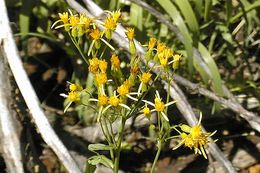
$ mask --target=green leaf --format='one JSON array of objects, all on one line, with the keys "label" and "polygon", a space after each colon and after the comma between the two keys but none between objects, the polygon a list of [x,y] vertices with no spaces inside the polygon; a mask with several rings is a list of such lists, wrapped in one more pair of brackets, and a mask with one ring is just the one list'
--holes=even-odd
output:
[{"label": "green leaf", "polygon": [[143,15],[143,11],[142,7],[139,6],[133,3],[131,4],[130,15],[130,24],[134,25],[135,26],[141,31],[143,30],[143,21],[142,23]]},{"label": "green leaf", "polygon": [[[216,64],[214,60],[206,48],[202,43],[199,43],[199,50],[201,54],[208,66],[211,74],[209,76],[212,83],[213,89],[218,95],[223,96],[222,81]],[[203,72],[201,71],[202,74],[200,75],[205,76],[205,74],[203,73],[207,73],[205,71]]]},{"label": "green leaf", "polygon": [[107,167],[109,167],[113,169],[113,162],[105,156],[103,155],[96,155],[98,156],[93,156],[88,159],[88,163],[92,165],[102,164],[106,166]]},{"label": "green leaf", "polygon": [[168,34],[168,27],[166,25],[162,24],[160,25],[160,29],[159,36],[162,37],[166,37]]},{"label": "green leaf", "polygon": [[194,12],[188,0],[175,0],[176,3],[183,15],[188,26],[190,30],[193,34],[193,42],[195,46],[195,48],[197,44],[199,39],[199,25]]},{"label": "green leaf", "polygon": [[193,69],[193,61],[192,44],[192,40],[187,27],[184,21],[179,12],[172,2],[169,0],[157,0],[157,1],[161,6],[168,14],[172,19],[175,25],[177,26],[183,37],[183,40],[181,40],[183,43],[187,52],[188,58],[188,64],[189,72],[192,73]]},{"label": "green leaf", "polygon": [[88,159],[86,162],[85,173],[94,173],[96,169],[96,166],[91,164],[89,164]]},{"label": "green leaf", "polygon": [[233,9],[232,4],[232,0],[226,0],[226,19],[227,25],[229,25],[232,14]]},{"label": "green leaf", "polygon": [[204,15],[204,19],[206,22],[209,21],[209,18],[212,5],[212,0],[205,0],[205,6]]},{"label": "green leaf", "polygon": [[35,4],[35,1],[33,0],[22,0],[22,5],[21,10],[19,16],[19,22],[20,32],[23,34],[25,34],[29,32],[30,22],[30,16],[32,9]]},{"label": "green leaf", "polygon": [[96,144],[89,144],[88,147],[89,150],[92,151],[107,150],[113,149],[111,148],[113,147],[104,144],[98,143]]}]

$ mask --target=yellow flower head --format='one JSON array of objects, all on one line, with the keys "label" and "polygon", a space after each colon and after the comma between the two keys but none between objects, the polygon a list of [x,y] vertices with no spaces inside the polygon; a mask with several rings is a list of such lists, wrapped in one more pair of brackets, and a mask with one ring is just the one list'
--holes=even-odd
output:
[{"label": "yellow flower head", "polygon": [[113,54],[111,58],[112,69],[113,68],[116,70],[120,69],[120,61],[117,55]]},{"label": "yellow flower head", "polygon": [[102,106],[106,105],[108,101],[108,100],[107,96],[103,95],[99,95],[98,97],[99,105]]},{"label": "yellow flower head", "polygon": [[174,70],[178,69],[178,68],[180,64],[181,56],[178,54],[177,54],[173,56],[173,60],[174,60],[173,64],[173,68]]},{"label": "yellow flower head", "polygon": [[168,48],[167,48],[163,50],[164,57],[167,58],[173,57],[173,53],[174,53],[172,49]]},{"label": "yellow flower head", "polygon": [[130,91],[130,87],[128,86],[129,85],[123,84],[117,88],[117,92],[118,92],[120,96],[126,96],[124,95],[129,94]]},{"label": "yellow flower head", "polygon": [[155,47],[157,40],[156,39],[152,37],[153,38],[150,38],[148,45],[148,49],[153,49]]},{"label": "yellow flower head", "polygon": [[197,125],[193,127],[192,126],[190,133],[193,139],[199,138],[203,133],[201,125]]},{"label": "yellow flower head", "polygon": [[107,69],[107,62],[104,60],[99,60],[99,68],[102,73],[105,73]]},{"label": "yellow flower head", "polygon": [[154,106],[156,110],[156,111],[161,112],[165,111],[164,110],[164,106],[165,108],[164,102],[162,102],[160,98],[155,98],[154,102],[155,100],[155,106]]},{"label": "yellow flower head", "polygon": [[70,21],[70,25],[73,27],[77,26],[79,24],[80,20],[78,16],[70,16],[69,21]]},{"label": "yellow flower head", "polygon": [[120,101],[118,97],[116,96],[112,96],[108,99],[110,100],[108,101],[111,106],[117,107],[119,105]]},{"label": "yellow flower head", "polygon": [[68,12],[63,12],[65,13],[58,13],[59,16],[61,21],[65,24],[68,24],[69,22],[69,17]]},{"label": "yellow flower head", "polygon": [[160,42],[157,44],[157,50],[158,54],[162,53],[166,48],[166,45],[164,43]]},{"label": "yellow flower head", "polygon": [[91,36],[93,40],[97,40],[101,38],[101,31],[98,29],[93,29],[90,34],[90,36]]},{"label": "yellow flower head", "polygon": [[149,73],[143,73],[141,77],[141,82],[144,82],[142,83],[147,84],[151,79],[152,74],[148,72]]},{"label": "yellow flower head", "polygon": [[161,66],[166,67],[168,64],[168,58],[164,57],[160,57],[159,59]]},{"label": "yellow flower head", "polygon": [[146,106],[147,107],[144,107],[143,111],[144,115],[149,117],[151,113],[150,109]]},{"label": "yellow flower head", "polygon": [[192,140],[191,136],[186,134],[187,133],[183,133],[182,132],[181,137],[184,141],[184,146],[189,147],[191,150],[193,148],[195,144],[193,138]]},{"label": "yellow flower head", "polygon": [[107,81],[107,77],[106,73],[98,73],[98,75],[97,73],[95,77],[97,85],[99,86],[105,84]]},{"label": "yellow flower head", "polygon": [[108,30],[110,30],[114,31],[116,29],[117,23],[113,18],[114,17],[109,16],[105,19],[104,23],[104,27]]},{"label": "yellow flower head", "polygon": [[90,59],[89,62],[89,67],[88,68],[89,72],[93,73],[93,74],[97,73],[99,66],[99,59],[95,57],[95,58]]},{"label": "yellow flower head", "polygon": [[74,84],[70,84],[69,87],[70,91],[82,91],[82,87],[78,85]]},{"label": "yellow flower head", "polygon": [[184,145],[185,146],[191,148],[189,149],[194,149],[196,155],[196,153],[202,154],[207,160],[207,156],[205,151],[205,147],[210,141],[209,137],[213,136],[216,132],[210,133],[203,132],[202,127],[200,124],[202,116],[201,114],[200,117],[199,121],[195,126],[191,127],[185,124],[180,126],[180,127],[183,132],[181,132],[177,131],[180,133],[181,141],[174,149],[176,149],[182,145],[183,143]]},{"label": "yellow flower head", "polygon": [[117,23],[121,17],[121,13],[120,10],[115,11],[111,12],[111,15],[114,21]]},{"label": "yellow flower head", "polygon": [[134,32],[134,28],[127,28],[126,35],[129,40],[129,41],[133,41],[135,35]]},{"label": "yellow flower head", "polygon": [[81,14],[80,17],[80,22],[79,22],[82,26],[83,24],[84,29],[87,30],[88,30],[90,26],[92,21],[91,20],[90,18],[86,16]]},{"label": "yellow flower head", "polygon": [[68,98],[71,102],[75,102],[80,100],[80,96],[79,92],[75,91],[72,91],[68,93]]}]

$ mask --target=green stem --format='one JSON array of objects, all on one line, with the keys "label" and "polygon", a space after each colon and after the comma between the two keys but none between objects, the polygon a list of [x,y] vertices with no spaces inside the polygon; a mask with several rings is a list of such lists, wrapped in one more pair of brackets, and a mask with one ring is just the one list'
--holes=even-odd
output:
[{"label": "green stem", "polygon": [[155,166],[159,158],[161,152],[162,146],[162,141],[160,140],[158,140],[158,145],[157,146],[158,148],[155,159],[154,159],[152,167],[150,171],[150,173],[154,173]]},{"label": "green stem", "polygon": [[68,35],[69,35],[71,40],[77,49],[84,61],[89,65],[89,61],[88,63],[87,59],[84,55],[79,46],[69,32],[68,31]]},{"label": "green stem", "polygon": [[125,126],[126,119],[123,116],[122,119],[121,125],[119,131],[119,135],[117,143],[115,156],[114,167],[114,173],[118,173],[119,167],[120,154],[121,150],[121,146],[123,135],[124,130]]}]

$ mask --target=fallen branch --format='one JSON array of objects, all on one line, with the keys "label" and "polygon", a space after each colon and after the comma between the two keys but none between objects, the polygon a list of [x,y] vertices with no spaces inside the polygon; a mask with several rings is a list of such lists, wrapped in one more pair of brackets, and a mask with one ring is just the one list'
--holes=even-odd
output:
[{"label": "fallen branch", "polygon": [[[83,13],[89,15],[89,17],[94,17],[98,18],[100,16],[104,13],[103,10],[92,1],[90,0],[86,0],[82,1],[86,4],[88,10],[84,9],[81,5],[76,2],[72,0],[67,0],[68,4],[73,8],[80,13]],[[172,94],[170,95],[174,98],[173,99],[177,100],[177,104],[178,108],[181,112],[181,113],[186,114],[188,110],[190,113],[186,116],[184,115],[190,125],[192,125],[196,124],[197,120],[194,113],[193,112],[190,105],[189,104],[186,99],[185,99],[178,94],[181,92],[177,92],[175,88],[171,86],[171,94],[174,90],[176,94]],[[225,158],[223,154],[217,146],[217,145],[213,144],[211,145],[210,146],[210,152],[216,160],[220,162],[226,170],[230,173],[234,173],[236,172],[232,166],[232,164]],[[125,29],[121,26],[119,25],[116,30],[113,34],[112,39],[122,48],[126,50],[128,50],[128,45],[129,45],[128,41],[125,36]],[[135,40],[135,43],[138,54],[142,57],[143,61],[145,52],[141,45]],[[187,109],[187,107],[190,107],[190,109]]]},{"label": "fallen branch", "polygon": [[17,50],[9,24],[10,23],[7,14],[6,6],[4,0],[0,0],[0,15],[1,13],[0,24],[1,28],[0,37],[1,45],[3,49],[3,52],[5,55],[12,71],[14,77],[24,99],[31,113],[33,120],[41,135],[43,139],[57,155],[61,162],[67,170],[71,173],[79,173],[81,172],[73,159],[66,148],[60,140],[52,128],[42,110],[38,99],[32,86],[24,69],[20,58],[18,54]]},{"label": "fallen branch", "polygon": [[[19,140],[20,136],[18,133],[18,125],[16,121],[15,120],[15,113],[16,112],[12,111],[11,105],[13,102],[11,94],[12,89],[11,86],[10,81],[8,77],[8,73],[9,69],[7,67],[7,63],[5,62],[5,58],[0,49],[0,113],[1,111],[0,120],[0,128],[1,144],[1,148],[3,152],[3,156],[7,168],[7,172],[12,173],[24,173],[24,172],[21,153],[21,145]],[[1,27],[1,22],[0,25]]]}]

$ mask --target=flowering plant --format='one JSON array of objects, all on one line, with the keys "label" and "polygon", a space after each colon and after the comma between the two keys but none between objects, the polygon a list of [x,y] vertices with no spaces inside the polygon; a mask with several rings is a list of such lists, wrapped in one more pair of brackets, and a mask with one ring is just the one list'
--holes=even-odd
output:
[{"label": "flowering plant", "polygon": [[[106,139],[107,144],[90,144],[88,148],[96,154],[87,160],[91,165],[102,164],[113,169],[115,173],[119,171],[119,161],[126,121],[130,118],[138,116],[143,116],[149,120],[153,116],[157,117],[157,124],[150,123],[156,133],[157,152],[151,170],[153,173],[161,151],[167,140],[174,138],[180,138],[180,143],[172,149],[178,149],[182,145],[194,149],[195,153],[201,154],[207,159],[205,148],[210,141],[209,137],[216,133],[206,133],[202,131],[201,122],[201,116],[199,123],[193,127],[186,125],[171,125],[168,116],[168,107],[176,102],[170,100],[170,87],[165,100],[161,95],[155,84],[161,72],[165,73],[168,84],[173,80],[169,74],[169,70],[177,70],[180,64],[181,56],[175,52],[164,43],[158,41],[151,37],[146,47],[145,62],[147,65],[152,60],[156,65],[150,68],[146,66],[140,67],[141,60],[136,51],[135,32],[134,28],[127,28],[125,33],[129,43],[130,61],[124,60],[127,64],[123,70],[123,64],[118,52],[111,44],[111,40],[114,33],[121,18],[121,11],[109,12],[106,13],[106,18],[102,21],[96,19],[92,19],[83,14],[74,14],[70,11],[59,14],[60,19],[53,24],[54,29],[62,28],[66,31],[88,67],[88,73],[94,77],[95,90],[91,91],[78,84],[70,83],[68,94],[60,94],[70,100],[63,111],[66,112],[73,102],[87,106],[94,107],[97,113],[96,120],[99,124]],[[89,94],[91,98],[88,99],[88,104],[85,104],[82,100],[82,94]],[[110,158],[97,152],[101,150],[109,151]],[[113,129],[114,122],[120,122],[118,132]],[[155,93],[155,97],[151,102],[147,94]],[[156,76],[152,73],[153,68],[158,68],[159,72]],[[180,134],[176,136],[171,136],[172,129],[176,131]],[[90,42],[87,48],[82,47],[84,42]],[[104,56],[107,51],[112,52],[110,57]]]}]

